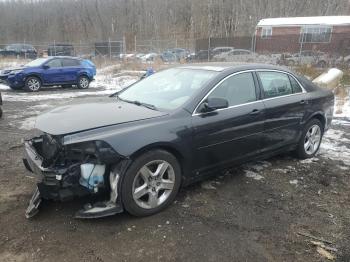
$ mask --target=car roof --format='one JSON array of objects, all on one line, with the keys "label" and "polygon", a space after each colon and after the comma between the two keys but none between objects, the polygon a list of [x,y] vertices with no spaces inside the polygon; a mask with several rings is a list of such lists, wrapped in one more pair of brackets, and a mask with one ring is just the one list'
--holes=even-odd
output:
[{"label": "car roof", "polygon": [[221,72],[229,70],[241,71],[246,70],[266,69],[273,70],[280,70],[290,72],[289,68],[284,67],[271,65],[267,64],[249,63],[241,63],[227,62],[211,63],[207,62],[209,63],[195,63],[190,65],[186,65],[180,66],[177,68],[191,69],[204,70]]},{"label": "car roof", "polygon": [[61,59],[65,58],[79,60],[83,60],[81,58],[69,56],[49,56],[48,59],[58,58]]}]

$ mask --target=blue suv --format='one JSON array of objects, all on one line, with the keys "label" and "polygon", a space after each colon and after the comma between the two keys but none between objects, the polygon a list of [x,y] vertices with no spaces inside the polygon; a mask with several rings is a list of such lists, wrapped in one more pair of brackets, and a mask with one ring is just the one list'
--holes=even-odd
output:
[{"label": "blue suv", "polygon": [[6,84],[15,90],[24,89],[33,92],[38,91],[43,86],[50,86],[59,85],[65,87],[76,85],[82,89],[88,88],[90,83],[96,74],[96,67],[91,61],[72,57],[51,57],[47,58],[41,58],[34,60],[22,67],[7,69],[0,71],[0,81]]}]

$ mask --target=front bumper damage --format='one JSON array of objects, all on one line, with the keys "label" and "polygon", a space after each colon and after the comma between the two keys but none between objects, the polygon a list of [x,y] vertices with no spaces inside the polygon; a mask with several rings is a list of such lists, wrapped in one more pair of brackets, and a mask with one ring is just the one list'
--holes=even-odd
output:
[{"label": "front bumper damage", "polygon": [[[25,214],[27,218],[31,218],[37,214],[42,200],[66,201],[78,197],[100,193],[108,193],[109,199],[105,201],[84,205],[83,209],[79,210],[74,217],[79,218],[96,218],[108,216],[123,212],[123,208],[121,202],[118,192],[120,192],[120,181],[121,177],[129,163],[129,160],[120,158],[117,163],[106,163],[107,168],[103,175],[108,182],[101,186],[96,183],[96,187],[91,188],[87,185],[83,186],[81,182],[82,177],[80,165],[87,164],[83,162],[71,163],[67,166],[62,164],[50,164],[48,167],[47,160],[39,153],[38,146],[42,142],[42,138],[34,138],[25,142],[24,149],[25,147],[23,162],[27,170],[35,174],[40,180],[35,190]],[[93,172],[97,163],[93,168]],[[91,172],[89,179],[90,183]]]}]

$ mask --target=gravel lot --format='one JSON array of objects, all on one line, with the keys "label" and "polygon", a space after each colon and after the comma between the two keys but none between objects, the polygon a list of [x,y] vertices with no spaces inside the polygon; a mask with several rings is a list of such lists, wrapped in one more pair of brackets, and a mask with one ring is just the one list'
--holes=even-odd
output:
[{"label": "gravel lot", "polygon": [[[311,238],[300,234],[305,233],[332,243],[325,244],[333,249],[329,252],[336,256],[336,261],[350,261],[350,119],[345,115],[336,118],[332,127],[326,135],[319,154],[313,159],[300,161],[288,155],[282,155],[266,161],[251,163],[218,174],[213,179],[182,189],[174,204],[162,213],[146,218],[135,218],[125,214],[97,220],[77,220],[73,218],[75,212],[89,200],[81,199],[65,203],[45,203],[36,219],[28,220],[23,216],[36,182],[25,170],[22,163],[22,139],[32,135],[36,115],[72,99],[80,99],[85,96],[94,96],[105,95],[114,91],[110,88],[98,82],[86,91],[71,89],[48,89],[36,94],[31,94],[14,92],[0,85],[0,89],[4,98],[4,117],[0,122],[0,261],[217,261],[328,261],[318,251]],[[133,79],[127,78],[120,80],[124,83]]]}]

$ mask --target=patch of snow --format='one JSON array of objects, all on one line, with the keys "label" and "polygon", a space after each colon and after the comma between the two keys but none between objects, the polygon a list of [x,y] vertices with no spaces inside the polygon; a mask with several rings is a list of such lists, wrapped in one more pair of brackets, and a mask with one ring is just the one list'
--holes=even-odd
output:
[{"label": "patch of snow", "polygon": [[97,77],[96,77],[95,81],[91,83],[90,87],[93,88],[101,88],[101,87],[107,90],[115,92],[119,91],[135,82],[140,78],[136,76],[125,75],[123,76],[113,77],[109,75],[101,75]]},{"label": "patch of snow", "polygon": [[11,88],[5,85],[1,84],[0,85],[0,90],[5,90],[6,91],[11,90]]},{"label": "patch of snow", "polygon": [[350,139],[344,137],[345,133],[343,131],[339,130],[329,129],[325,134],[322,141],[319,153],[320,156],[327,157],[333,160],[342,160],[345,165],[350,166]]},{"label": "patch of snow", "polygon": [[245,176],[249,178],[251,178],[255,180],[259,180],[258,181],[262,179],[264,179],[264,177],[258,174],[257,173],[250,170],[245,170]]},{"label": "patch of snow", "polygon": [[273,171],[282,173],[286,174],[288,171],[288,169],[276,168],[278,169],[273,169]]},{"label": "patch of snow", "polygon": [[346,126],[350,126],[350,120],[334,119],[332,121],[332,125],[337,125]]},{"label": "patch of snow", "polygon": [[23,121],[19,127],[20,129],[29,130],[33,129],[35,125],[36,120],[36,116],[32,117],[27,118]]},{"label": "patch of snow", "polygon": [[300,163],[304,164],[308,164],[319,161],[319,159],[315,157],[306,159],[300,161]]},{"label": "patch of snow", "polygon": [[298,184],[298,180],[294,179],[296,180],[290,180],[289,183],[293,185],[297,185]]}]

